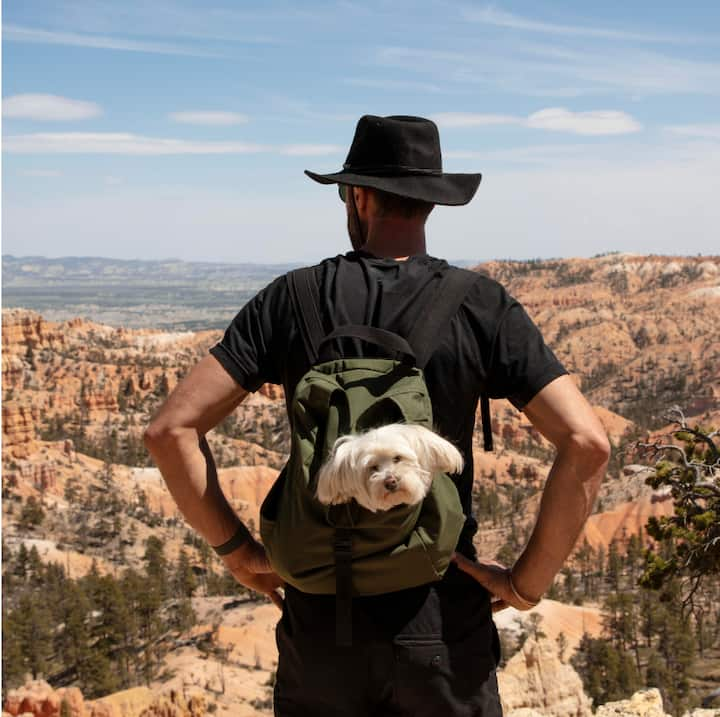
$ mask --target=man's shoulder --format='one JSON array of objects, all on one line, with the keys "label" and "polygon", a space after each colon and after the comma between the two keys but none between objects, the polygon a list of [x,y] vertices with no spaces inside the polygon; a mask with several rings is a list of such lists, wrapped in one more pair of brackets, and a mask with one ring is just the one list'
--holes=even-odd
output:
[{"label": "man's shoulder", "polygon": [[265,287],[264,291],[283,290],[287,285],[288,277],[295,275],[301,272],[314,272],[319,275],[327,265],[337,265],[340,260],[344,258],[344,255],[337,255],[337,256],[325,258],[315,264],[298,265],[278,275]]},{"label": "man's shoulder", "polygon": [[448,269],[464,274],[470,281],[471,287],[468,293],[469,297],[481,298],[484,303],[496,303],[504,304],[511,299],[505,286],[501,282],[491,277],[483,268],[475,267],[459,266],[446,262]]},{"label": "man's shoulder", "polygon": [[299,265],[289,270],[282,275],[277,277],[275,281],[282,280],[287,280],[287,277],[292,274],[296,274],[299,272],[310,272],[321,273],[327,266],[336,266],[340,263],[348,258],[348,255],[338,254],[339,255],[324,258],[316,263],[311,264]]}]

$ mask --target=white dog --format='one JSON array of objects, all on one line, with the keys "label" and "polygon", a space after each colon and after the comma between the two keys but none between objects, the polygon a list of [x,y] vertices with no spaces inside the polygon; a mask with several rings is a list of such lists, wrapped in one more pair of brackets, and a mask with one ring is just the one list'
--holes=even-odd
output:
[{"label": "white dog", "polygon": [[439,472],[460,473],[463,468],[463,458],[454,445],[421,425],[391,424],[359,434],[343,436],[337,439],[327,460],[319,469],[316,496],[321,503],[328,505],[346,503],[353,499],[370,511],[387,510],[399,504],[416,504],[423,500],[429,490],[434,474]]}]

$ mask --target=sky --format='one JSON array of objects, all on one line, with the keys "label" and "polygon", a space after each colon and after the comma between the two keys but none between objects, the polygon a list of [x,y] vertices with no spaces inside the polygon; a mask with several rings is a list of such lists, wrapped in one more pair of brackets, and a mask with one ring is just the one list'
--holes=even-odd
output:
[{"label": "sky", "polygon": [[585,256],[612,251],[689,255],[720,252],[720,2],[610,1],[600,3],[540,0],[496,3],[431,0],[260,2],[233,0],[9,0],[2,3],[3,190],[2,247],[3,254],[275,263],[313,261],[348,250],[344,210],[334,189],[311,182],[302,170],[329,172],[340,170],[360,115],[419,114],[439,125],[445,172],[482,172],[483,179],[475,199],[467,207],[436,207],[427,223],[429,253],[469,261]]}]

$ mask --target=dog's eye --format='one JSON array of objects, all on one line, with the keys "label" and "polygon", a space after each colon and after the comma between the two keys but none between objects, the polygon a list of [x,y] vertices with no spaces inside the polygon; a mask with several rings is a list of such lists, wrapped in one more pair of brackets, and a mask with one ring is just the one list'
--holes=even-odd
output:
[{"label": "dog's eye", "polygon": [[370,471],[373,472],[378,472],[379,470],[379,465],[375,464],[374,464],[370,466]]},{"label": "dog's eye", "polygon": [[394,455],[393,462],[396,463],[397,463],[401,461],[401,456],[397,455],[395,457]]}]

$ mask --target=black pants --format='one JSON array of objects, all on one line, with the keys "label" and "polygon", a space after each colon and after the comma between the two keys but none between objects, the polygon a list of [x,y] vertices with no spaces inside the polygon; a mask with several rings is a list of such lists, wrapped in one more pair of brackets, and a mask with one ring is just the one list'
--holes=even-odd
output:
[{"label": "black pants", "polygon": [[335,643],[335,601],[333,596],[309,596],[287,587],[283,616],[277,627],[279,660],[274,697],[276,717],[502,717],[495,670],[500,654],[497,633],[492,620],[488,592],[469,577],[452,569],[445,580],[434,585],[374,598],[359,598],[353,601],[353,647],[338,647]]}]

